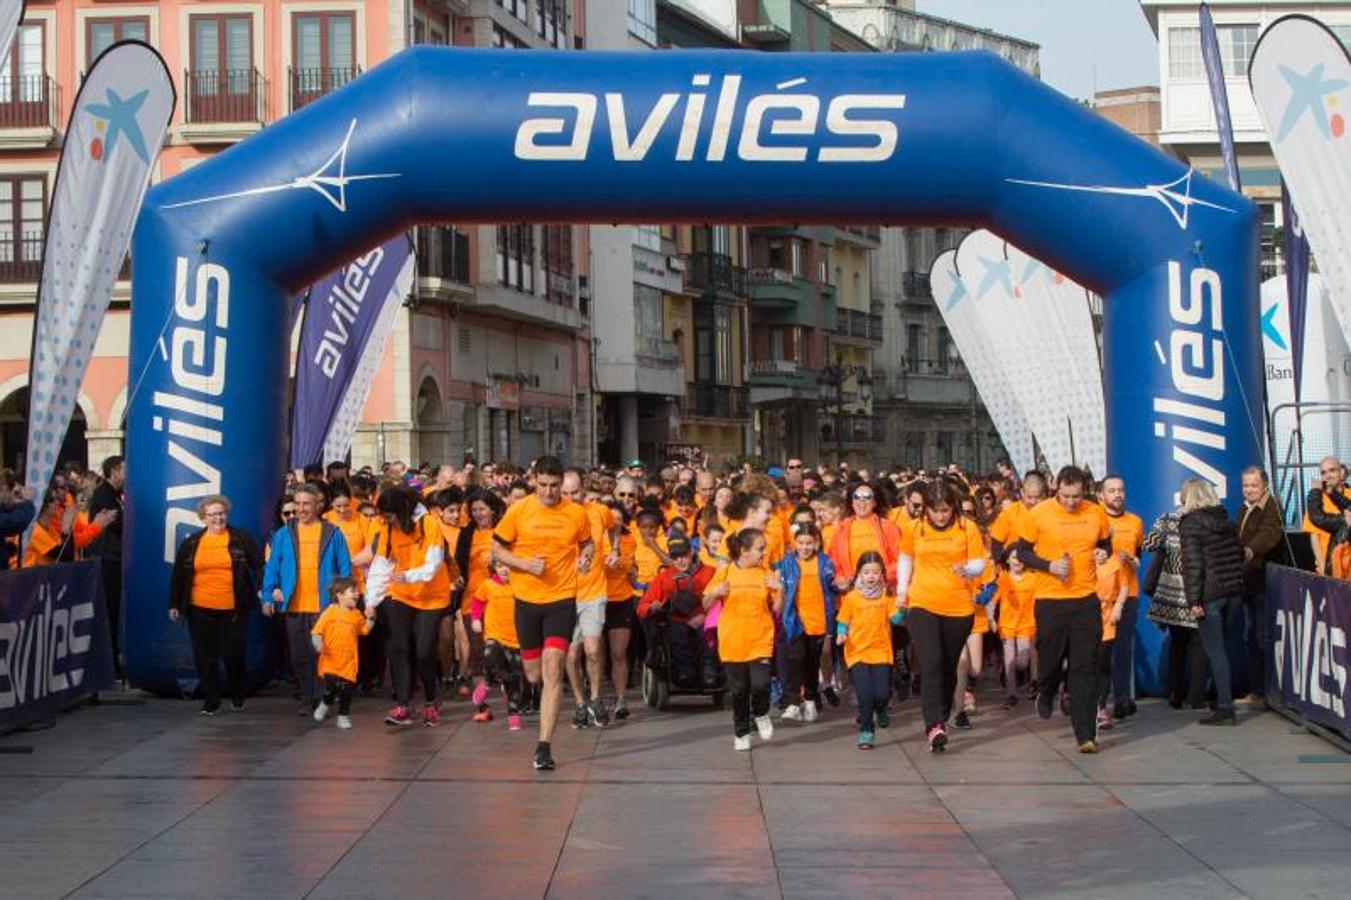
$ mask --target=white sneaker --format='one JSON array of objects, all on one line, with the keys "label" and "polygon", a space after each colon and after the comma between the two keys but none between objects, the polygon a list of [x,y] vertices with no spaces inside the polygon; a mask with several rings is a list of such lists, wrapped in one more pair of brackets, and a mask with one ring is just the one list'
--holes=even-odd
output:
[{"label": "white sneaker", "polygon": [[803,721],[803,716],[802,707],[797,704],[791,704],[784,709],[780,714],[780,719],[790,721]]},{"label": "white sneaker", "polygon": [[326,719],[329,709],[328,705],[321,700],[314,710],[313,717],[316,722],[322,722]]},{"label": "white sneaker", "polygon": [[970,715],[974,715],[977,711],[975,698],[972,692],[968,691],[964,693],[963,711]]},{"label": "white sneaker", "polygon": [[817,704],[813,701],[805,701],[802,710],[802,718],[804,722],[811,723],[816,721],[818,717],[818,711]]},{"label": "white sneaker", "polygon": [[739,751],[750,751],[752,746],[750,734],[734,738],[734,750]]},{"label": "white sneaker", "polygon": [[773,723],[769,716],[765,715],[755,719],[755,723],[759,736],[762,740],[767,741],[773,737],[774,729]]},{"label": "white sneaker", "polygon": [[337,718],[337,726],[339,729],[346,730],[351,728],[352,724],[349,716],[343,715],[339,715]]}]

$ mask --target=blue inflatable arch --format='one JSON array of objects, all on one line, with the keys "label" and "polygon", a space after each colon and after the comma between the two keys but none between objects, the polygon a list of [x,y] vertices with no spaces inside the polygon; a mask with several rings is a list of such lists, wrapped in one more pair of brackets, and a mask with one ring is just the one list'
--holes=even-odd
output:
[{"label": "blue inflatable arch", "polygon": [[[1106,297],[1106,392],[1111,466],[1126,477],[1132,506],[1148,519],[1168,507],[1184,476],[1207,476],[1232,500],[1240,468],[1261,458],[1256,219],[1254,206],[988,53],[830,55],[695,51],[630,54],[413,48],[400,54],[345,87],[150,191],[133,240],[134,294],[130,370],[139,382],[128,415],[127,670],[134,685],[173,695],[194,681],[186,632],[165,617],[170,562],[202,496],[222,491],[234,500],[233,523],[263,535],[269,529],[286,460],[287,302],[294,292],[389,236],[416,223],[440,221],[838,223],[987,227]],[[1146,647],[1146,685],[1158,650]]]}]

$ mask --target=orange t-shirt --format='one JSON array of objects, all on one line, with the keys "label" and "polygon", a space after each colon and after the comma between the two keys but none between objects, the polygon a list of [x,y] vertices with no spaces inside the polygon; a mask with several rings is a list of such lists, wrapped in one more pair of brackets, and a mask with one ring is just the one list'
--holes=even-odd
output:
[{"label": "orange t-shirt", "polygon": [[1030,509],[1021,501],[1013,501],[1002,509],[988,528],[991,538],[1007,547],[1019,539],[1022,532],[1022,522]]},{"label": "orange t-shirt", "polygon": [[1052,498],[1037,505],[1022,520],[1022,537],[1032,545],[1035,554],[1048,562],[1053,562],[1067,553],[1070,559],[1069,577],[1063,582],[1057,577],[1047,574],[1040,578],[1037,597],[1044,599],[1082,599],[1096,594],[1096,572],[1095,553],[1098,543],[1108,538],[1110,530],[1107,517],[1102,507],[1094,503],[1081,502],[1075,513],[1067,512],[1058,499]]},{"label": "orange t-shirt", "polygon": [[1116,635],[1116,625],[1111,622],[1111,614],[1122,587],[1126,583],[1125,572],[1126,567],[1117,557],[1113,556],[1097,568],[1097,579],[1096,593],[1101,604],[1102,622],[1102,642],[1114,640]]},{"label": "orange t-shirt", "polygon": [[193,560],[194,567],[191,604],[204,609],[221,610],[233,610],[235,606],[232,562],[228,550],[229,532],[214,534],[204,531]]},{"label": "orange t-shirt", "polygon": [[860,663],[892,665],[893,660],[890,619],[895,603],[883,592],[877,598],[869,599],[856,589],[848,592],[842,600],[836,620],[848,626],[844,652],[846,668]]},{"label": "orange t-shirt", "polygon": [[468,610],[481,584],[491,576],[491,553],[493,538],[491,529],[476,529],[470,540],[468,565],[469,571],[464,573],[465,587],[461,604],[462,609]]},{"label": "orange t-shirt", "polygon": [[[874,528],[869,521],[856,517],[851,520],[849,536],[849,551],[852,559],[848,561],[851,570],[855,568],[858,560],[865,552],[877,552],[885,558],[885,552],[881,542],[878,529]],[[837,570],[841,566],[837,562]]]},{"label": "orange t-shirt", "polygon": [[359,609],[344,609],[339,603],[331,603],[320,615],[311,633],[322,637],[322,645],[317,664],[317,670],[320,677],[331,674],[349,682],[356,682],[358,669],[358,637],[370,633],[371,623]]},{"label": "orange t-shirt", "polygon": [[910,515],[906,506],[903,504],[895,507],[888,511],[886,518],[894,523],[902,533],[915,522]]},{"label": "orange t-shirt", "polygon": [[[60,548],[62,541],[62,536],[57,528],[51,528],[40,523],[34,525],[23,559],[23,566],[28,567],[52,564],[56,559],[48,557]],[[54,521],[59,521],[59,515]]]},{"label": "orange t-shirt", "polygon": [[[662,567],[661,557],[647,546],[640,535],[635,531],[634,536],[635,542],[634,561],[637,571],[635,577],[638,583],[644,587],[638,589],[641,591],[656,578]],[[655,539],[656,544],[664,553],[668,546],[665,535],[658,533]]]},{"label": "orange t-shirt", "polygon": [[578,583],[577,561],[581,544],[590,540],[590,526],[582,506],[564,498],[552,507],[547,507],[531,494],[509,508],[495,529],[494,536],[508,547],[513,554],[524,559],[543,558],[546,570],[539,576],[520,571],[512,571],[511,582],[516,598],[522,602],[540,604],[576,598]]},{"label": "orange t-shirt", "polygon": [[806,561],[798,560],[800,575],[797,589],[796,606],[805,634],[812,636],[824,635],[826,631],[826,616],[825,599],[819,576],[819,556]]},{"label": "orange t-shirt", "polygon": [[[634,597],[635,589],[630,579],[633,573],[637,540],[629,529],[621,529],[617,550],[618,558],[613,568],[606,568],[607,599],[611,601],[624,601]],[[607,553],[614,545],[607,539]]]},{"label": "orange t-shirt", "polygon": [[297,579],[294,591],[287,607],[287,612],[298,613],[317,613],[320,609],[318,570],[319,560],[319,547],[322,530],[322,523],[316,522],[309,525],[296,525],[298,544],[295,550],[297,562]]},{"label": "orange t-shirt", "polygon": [[719,657],[724,662],[747,662],[770,658],[773,654],[775,625],[770,606],[771,592],[766,583],[766,572],[760,567],[748,568],[733,564],[719,569],[710,580],[706,590],[724,582],[730,585],[729,593],[722,600],[723,607],[717,625],[717,634]]},{"label": "orange t-shirt", "polygon": [[1016,637],[1029,639],[1035,635],[1035,616],[1036,579],[1030,577],[1032,573],[1026,571],[1018,578],[1007,572],[1002,572],[999,577],[999,610],[998,619],[1000,635],[1004,638]]},{"label": "orange t-shirt", "polygon": [[[1112,551],[1114,555],[1124,551],[1139,560],[1144,534],[1143,522],[1136,514],[1126,512],[1119,516],[1107,515],[1111,531]],[[1123,565],[1122,570],[1127,582],[1128,596],[1138,597],[1140,592],[1137,567]]]},{"label": "orange t-shirt", "polygon": [[985,550],[978,528],[968,520],[958,517],[948,527],[940,530],[927,521],[918,523],[904,532],[900,544],[901,553],[910,556],[913,562],[913,573],[907,594],[910,606],[927,610],[936,615],[959,617],[971,615],[975,612],[972,581],[954,572],[953,567],[983,558]]},{"label": "orange t-shirt", "polygon": [[832,544],[835,533],[838,527],[838,523],[831,523],[821,526],[820,530],[822,537],[822,552],[825,552]]},{"label": "orange t-shirt", "polygon": [[[358,513],[353,513],[349,519],[343,519],[331,510],[322,517],[339,529],[345,541],[350,557],[354,557],[370,545],[370,535],[372,527],[371,519]],[[352,566],[353,575],[364,592],[365,578],[365,568]]]},{"label": "orange t-shirt", "polygon": [[[502,583],[493,578],[488,578],[481,583],[476,597],[485,604],[483,615],[483,636],[485,641],[490,640],[510,649],[519,649],[519,641],[516,629],[514,613],[516,599],[510,582]],[[511,576],[514,580],[516,572]]]},{"label": "orange t-shirt", "polygon": [[[377,554],[384,554],[388,543],[397,573],[420,568],[425,564],[427,554],[431,549],[443,546],[441,524],[433,515],[424,515],[415,525],[411,535],[398,528],[392,528],[392,540],[386,537],[391,530],[384,522],[376,523],[371,540]],[[389,596],[409,606],[423,610],[445,609],[450,603],[450,582],[448,561],[443,561],[430,581],[411,583],[390,583]]]},{"label": "orange t-shirt", "polygon": [[578,576],[577,599],[579,603],[591,602],[607,597],[607,575],[601,558],[607,532],[613,525],[615,513],[603,503],[591,502],[584,505],[592,542],[598,554],[588,572]]}]

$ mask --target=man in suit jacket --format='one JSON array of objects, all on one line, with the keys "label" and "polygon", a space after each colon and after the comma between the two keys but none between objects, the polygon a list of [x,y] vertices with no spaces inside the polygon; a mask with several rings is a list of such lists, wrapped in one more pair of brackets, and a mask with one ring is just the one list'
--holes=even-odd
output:
[{"label": "man in suit jacket", "polygon": [[1249,691],[1246,701],[1257,702],[1263,700],[1266,686],[1266,649],[1268,642],[1265,617],[1264,570],[1266,562],[1281,562],[1285,560],[1284,524],[1278,502],[1271,493],[1267,473],[1259,466],[1250,466],[1242,472],[1241,484],[1244,503],[1239,520],[1240,538],[1244,548],[1244,603],[1247,614],[1245,640],[1248,656]]}]

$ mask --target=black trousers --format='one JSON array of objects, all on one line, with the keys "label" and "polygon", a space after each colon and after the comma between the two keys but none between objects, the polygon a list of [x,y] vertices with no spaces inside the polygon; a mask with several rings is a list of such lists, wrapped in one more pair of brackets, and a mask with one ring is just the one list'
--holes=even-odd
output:
[{"label": "black trousers", "polygon": [[354,683],[342,678],[335,674],[330,673],[323,676],[323,694],[322,701],[325,705],[332,706],[336,700],[339,715],[348,715],[350,711]]},{"label": "black trousers", "polygon": [[316,705],[320,698],[321,686],[318,681],[317,670],[318,657],[312,642],[312,631],[319,617],[319,613],[286,612],[282,615],[286,634],[291,669],[297,685],[301,702]]},{"label": "black trousers", "polygon": [[921,679],[921,698],[925,730],[946,722],[951,715],[959,660],[973,626],[974,615],[955,617],[937,615],[926,609],[912,607],[907,617],[907,624],[917,658]]},{"label": "black trousers", "polygon": [[245,651],[248,619],[232,610],[213,610],[190,606],[186,615],[196,668],[205,706],[211,709],[219,708],[221,701],[220,668],[224,662],[229,696],[234,704],[244,703],[246,688]]},{"label": "black trousers", "polygon": [[819,702],[820,663],[825,639],[824,635],[799,634],[787,644],[787,670],[786,693],[788,703],[795,704],[805,700],[815,703]]},{"label": "black trousers", "polygon": [[383,682],[386,667],[389,632],[386,604],[382,603],[376,607],[376,618],[371,633],[358,637],[358,682],[363,692],[368,691],[375,682]]},{"label": "black trousers", "polygon": [[1076,740],[1081,743],[1096,738],[1096,723],[1098,684],[1098,662],[1102,635],[1101,604],[1096,594],[1082,598],[1068,599],[1036,599],[1034,610],[1039,671],[1039,693],[1053,699],[1060,684],[1062,660],[1068,659],[1068,680],[1071,720]]},{"label": "black trousers", "polygon": [[379,606],[386,611],[386,621],[389,627],[388,654],[396,702],[400,705],[407,706],[411,698],[415,671],[422,684],[427,703],[434,703],[438,695],[438,665],[437,650],[440,620],[446,615],[446,609],[422,610],[388,597]]},{"label": "black trousers", "polygon": [[856,663],[848,669],[855,692],[858,708],[858,720],[859,730],[863,732],[873,732],[875,728],[874,721],[876,714],[883,712],[886,708],[890,697],[890,679],[892,666],[885,664]]},{"label": "black trousers", "polygon": [[110,631],[112,652],[115,672],[120,677],[122,670],[121,648],[122,640],[122,567],[121,560],[101,559],[100,568]]},{"label": "black trousers", "polygon": [[1101,642],[1099,646],[1097,667],[1099,680],[1096,696],[1097,704],[1099,708],[1106,705],[1108,697],[1112,690],[1113,670],[1115,654],[1116,640]]},{"label": "black trousers", "polygon": [[758,718],[767,715],[769,711],[771,660],[767,658],[750,662],[723,662],[731,700],[734,722],[734,732],[737,737],[749,735],[752,724],[752,717]]},{"label": "black trousers", "polygon": [[1185,706],[1199,709],[1206,705],[1209,662],[1198,629],[1179,626],[1169,626],[1167,691],[1170,703],[1176,707]]},{"label": "black trousers", "polygon": [[509,714],[518,714],[523,707],[524,669],[519,651],[502,646],[495,641],[489,641],[484,644],[483,658],[485,674],[490,683],[499,684],[503,687],[507,695]]}]

